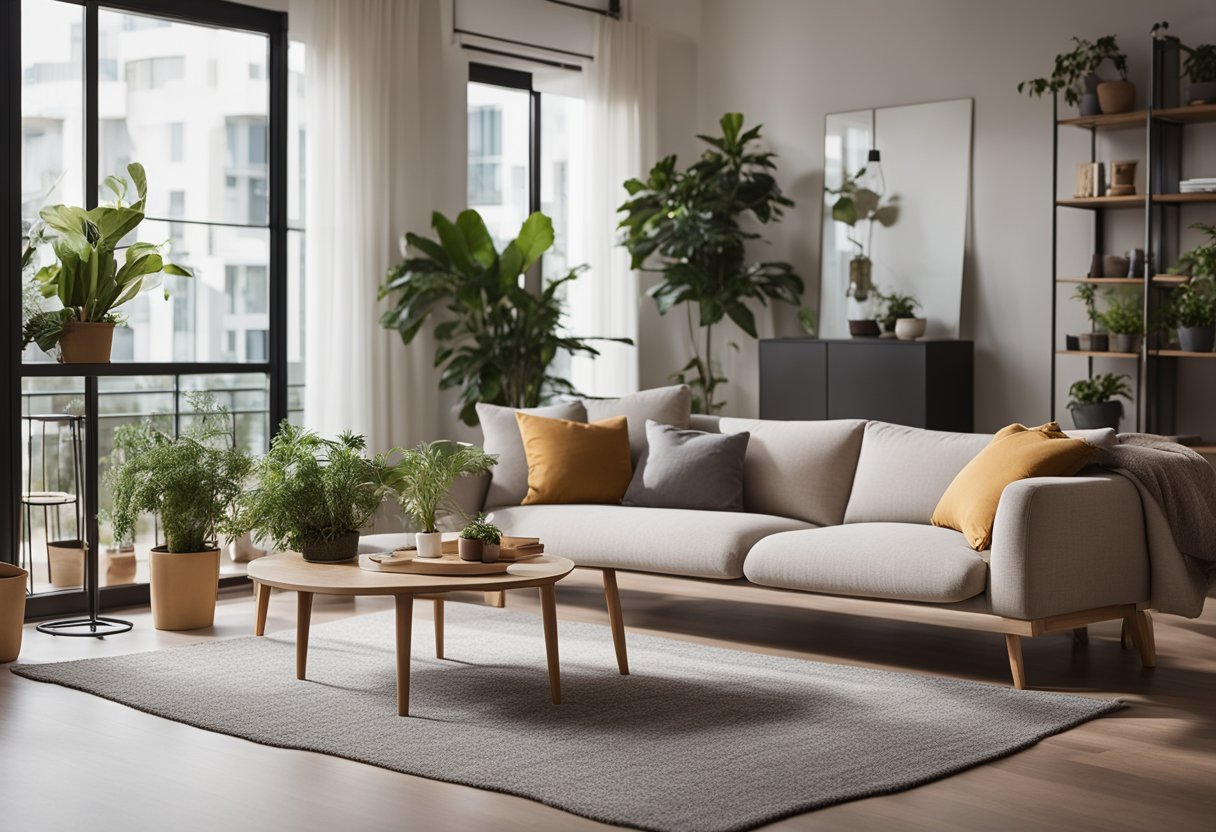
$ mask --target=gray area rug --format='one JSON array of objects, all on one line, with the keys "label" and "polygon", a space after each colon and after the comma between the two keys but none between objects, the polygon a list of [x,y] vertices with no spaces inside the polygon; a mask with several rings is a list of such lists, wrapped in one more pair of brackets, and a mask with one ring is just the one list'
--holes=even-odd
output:
[{"label": "gray area rug", "polygon": [[392,613],[379,613],[313,627],[307,682],[294,679],[294,632],[224,640],[142,654],[11,668],[20,676],[79,689],[179,722],[277,747],[317,751],[415,775],[515,794],[600,821],[652,830],[710,832],[747,829],[813,808],[914,787],[1030,746],[1038,740],[1122,707],[1120,702],[761,655],[653,637],[629,635],[631,677],[617,674],[609,630],[605,626],[559,621],[563,705],[550,704],[540,616],[457,604],[447,604],[447,661],[435,660],[429,622],[415,623],[411,718],[396,717]]}]

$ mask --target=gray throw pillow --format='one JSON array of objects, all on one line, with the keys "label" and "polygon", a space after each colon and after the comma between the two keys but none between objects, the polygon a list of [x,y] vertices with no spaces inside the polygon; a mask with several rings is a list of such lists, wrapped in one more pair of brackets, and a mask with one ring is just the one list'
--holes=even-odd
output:
[{"label": "gray throw pillow", "polygon": [[[527,460],[514,408],[481,403],[475,406],[483,433],[482,447],[487,453],[497,455],[498,461],[492,470],[490,483],[485,495],[484,506],[490,508],[519,505],[528,492],[528,469]],[[582,422],[586,421],[586,412],[581,402],[575,401],[521,410],[523,412],[540,416]]]},{"label": "gray throw pillow", "polygon": [[622,415],[627,418],[632,460],[636,464],[647,445],[646,420],[653,420],[659,423],[684,428],[689,427],[691,408],[691,391],[685,384],[645,390],[614,399],[583,399],[587,421],[597,421]]},{"label": "gray throw pillow", "polygon": [[648,447],[640,460],[622,502],[626,505],[649,507],[731,511],[743,511],[743,471],[749,433],[719,434],[678,428],[648,420],[645,425]]}]

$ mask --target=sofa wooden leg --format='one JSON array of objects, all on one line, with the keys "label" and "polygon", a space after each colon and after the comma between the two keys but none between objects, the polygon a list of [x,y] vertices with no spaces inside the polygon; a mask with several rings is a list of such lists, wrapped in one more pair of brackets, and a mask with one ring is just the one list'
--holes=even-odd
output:
[{"label": "sofa wooden leg", "polygon": [[615,572],[613,569],[603,569],[603,580],[606,603],[610,619],[612,635],[620,675],[628,675],[629,673],[623,616]]},{"label": "sofa wooden leg", "polygon": [[1074,628],[1072,632],[1075,641],[1081,644],[1088,644],[1089,639],[1087,626],[1081,626],[1083,627]]},{"label": "sofa wooden leg", "polygon": [[1139,636],[1137,644],[1141,657],[1143,666],[1147,668],[1152,668],[1156,666],[1155,638],[1152,616],[1147,610],[1136,611],[1134,634]]},{"label": "sofa wooden leg", "polygon": [[1020,636],[1012,634],[1004,634],[1014,687],[1019,690],[1025,690],[1025,674],[1023,656]]},{"label": "sofa wooden leg", "polygon": [[486,604],[497,608],[505,608],[505,591],[488,591],[484,593],[484,599]]},{"label": "sofa wooden leg", "polygon": [[1120,642],[1122,649],[1127,650],[1133,647],[1132,632],[1129,628],[1127,618],[1124,618],[1121,625]]}]

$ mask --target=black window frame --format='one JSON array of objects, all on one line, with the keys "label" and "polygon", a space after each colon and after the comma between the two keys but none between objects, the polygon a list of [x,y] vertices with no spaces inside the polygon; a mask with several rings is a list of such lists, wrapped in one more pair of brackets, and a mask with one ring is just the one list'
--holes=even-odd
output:
[{"label": "black window frame", "polygon": [[[144,605],[150,600],[147,583],[98,589],[99,376],[265,374],[267,381],[270,437],[288,415],[287,247],[288,239],[288,14],[221,0],[56,0],[84,9],[84,157],[85,207],[94,207],[98,202],[99,91],[102,69],[99,59],[98,12],[102,10],[147,15],[165,20],[263,34],[268,40],[269,204],[269,337],[267,361],[252,363],[216,362],[120,362],[104,365],[23,364],[20,346],[21,297],[20,242],[22,158],[21,69],[21,0],[0,3],[0,162],[0,228],[10,229],[0,267],[0,337],[0,392],[4,403],[0,410],[0,519],[0,560],[16,564],[19,554],[19,525],[22,470],[21,438],[23,377],[76,377],[84,380],[85,420],[84,494],[89,591],[79,588],[28,596],[26,618],[49,617],[123,606]],[[221,585],[246,584],[246,577],[221,578]]]}]

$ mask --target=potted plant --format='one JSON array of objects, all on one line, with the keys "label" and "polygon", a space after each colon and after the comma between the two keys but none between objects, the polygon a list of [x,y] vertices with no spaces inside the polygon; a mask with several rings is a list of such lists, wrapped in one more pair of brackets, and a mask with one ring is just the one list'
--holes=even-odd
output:
[{"label": "potted plant", "polygon": [[392,468],[386,483],[414,525],[417,556],[427,558],[439,557],[442,553],[442,534],[437,527],[440,513],[462,514],[461,510],[450,495],[451,486],[458,477],[476,475],[490,470],[497,461],[497,456],[485,453],[481,448],[467,444],[443,440],[422,443],[415,448],[402,451],[400,459]]},{"label": "potted plant", "polygon": [[[873,231],[875,223],[888,228],[896,222],[899,212],[898,195],[891,195],[884,204],[882,194],[871,188],[862,187],[867,168],[863,167],[851,176],[845,174],[841,187],[834,189],[825,187],[825,193],[837,197],[830,208],[833,220],[848,227],[847,238],[857,249],[850,262],[848,296],[860,302],[866,301],[872,289],[872,262],[869,255],[872,250]],[[866,222],[865,243],[855,235],[857,223]],[[894,322],[886,331],[894,331]],[[886,300],[880,293],[879,300]]]},{"label": "potted plant", "polygon": [[496,562],[499,558],[502,533],[498,527],[490,523],[484,515],[479,515],[461,531],[458,543],[458,550],[460,558],[467,561],[482,561],[488,563]]},{"label": "potted plant", "polygon": [[[1131,111],[1135,105],[1135,86],[1127,80],[1127,57],[1119,48],[1115,36],[1104,36],[1092,42],[1073,36],[1074,50],[1056,56],[1052,74],[1046,78],[1037,78],[1019,83],[1017,89],[1034,97],[1063,91],[1065,100],[1070,106],[1078,106],[1081,116],[1090,116],[1102,113],[1113,114]],[[1096,74],[1100,66],[1109,60],[1119,76],[1119,81],[1102,81]]]},{"label": "potted plant", "polygon": [[192,394],[189,399],[194,415],[188,428],[175,437],[145,424],[139,435],[128,434],[122,460],[108,471],[106,478],[113,498],[112,521],[115,540],[131,539],[140,516],[148,512],[159,515],[165,543],[152,549],[149,557],[151,604],[154,627],[164,630],[187,630],[212,626],[218,586],[221,541],[234,534],[242,492],[253,462],[248,455],[232,443],[231,415],[206,394]]},{"label": "potted plant", "polygon": [[373,517],[388,491],[385,484],[390,468],[387,455],[366,456],[366,438],[346,431],[335,440],[283,421],[268,453],[254,464],[253,485],[244,497],[235,536],[256,532],[280,550],[299,551],[307,562],[340,562],[357,557],[359,531]]},{"label": "potted plant", "polygon": [[1080,300],[1084,303],[1088,319],[1091,323],[1091,332],[1078,334],[1078,343],[1080,350],[1085,351],[1106,352],[1109,348],[1109,338],[1106,333],[1098,330],[1103,324],[1102,314],[1097,309],[1098,290],[1095,284],[1086,283],[1079,286],[1072,296],[1073,299]]},{"label": "potted plant", "polygon": [[380,299],[392,297],[393,306],[380,318],[383,327],[397,330],[408,345],[435,311],[443,309],[445,319],[434,328],[436,342],[435,365],[443,368],[439,389],[460,388],[460,417],[467,425],[477,425],[476,403],[483,402],[523,408],[544,404],[555,394],[576,392],[568,380],[551,372],[558,353],[599,355],[588,341],[606,340],[632,344],[630,338],[575,338],[561,331],[566,282],[575,280],[585,267],[575,267],[560,279],[549,281],[538,294],[523,287],[521,278],[555,242],[551,219],[536,211],[523,224],[517,237],[498,252],[481,216],[472,209],[461,212],[454,223],[438,212],[431,217],[438,241],[408,232],[401,243],[406,259],[391,269],[379,292]]},{"label": "potted plant", "polygon": [[1139,296],[1126,296],[1113,298],[1106,311],[1101,315],[1102,321],[1111,338],[1111,348],[1114,352],[1127,353],[1139,353],[1144,332],[1142,306],[1142,302]]},{"label": "potted plant", "polygon": [[24,570],[12,564],[0,562],[0,664],[14,661],[19,657],[23,633],[26,599],[26,591],[29,574]]},{"label": "potted plant", "polygon": [[885,333],[893,333],[901,340],[913,340],[923,335],[926,327],[926,319],[915,317],[915,311],[921,305],[914,297],[894,291],[890,294],[876,293],[883,306],[883,310],[878,319]]},{"label": "potted plant", "polygon": [[1196,246],[1182,254],[1175,265],[1168,270],[1172,274],[1188,275],[1194,278],[1216,279],[1216,226],[1203,223],[1194,223],[1189,228],[1203,232],[1207,239],[1206,243]]},{"label": "potted plant", "polygon": [[1068,406],[1076,428],[1082,430],[1106,428],[1118,429],[1123,412],[1123,403],[1117,400],[1118,396],[1130,400],[1131,392],[1128,382],[1128,376],[1107,373],[1074,382],[1069,389],[1070,400]]},{"label": "potted plant", "polygon": [[124,205],[128,180],[110,175],[104,183],[114,195],[114,202],[88,210],[74,206],[58,205],[44,207],[39,213],[58,261],[39,270],[34,278],[45,298],[56,297],[63,308],[38,312],[23,324],[23,348],[34,342],[47,353],[57,345],[64,363],[109,363],[114,326],[124,321],[115,310],[142,293],[158,286],[162,274],[190,277],[189,270],[164,260],[168,243],[135,242],[126,247],[121,267],[115,252],[125,237],[136,230],[144,218],[147,185],[144,169],[136,162],[126,169],[138,193],[138,201]]},{"label": "potted plant", "polygon": [[646,291],[662,315],[683,304],[687,314],[692,358],[671,380],[691,386],[694,412],[715,413],[724,406],[715,393],[725,380],[714,355],[714,328],[727,317],[752,339],[759,336],[750,302],[780,301],[798,306],[805,285],[789,262],[752,260],[748,256],[761,239],[755,227],[782,220],[784,208],[792,206],[775,179],[775,154],[754,147],[761,135],[759,126],[744,130],[742,113],[727,113],[719,120],[722,136],[699,136],[709,147],[687,169],[677,170],[677,157],[671,154],[657,163],[645,179],[631,179],[624,183],[630,199],[617,209],[625,214],[618,227],[625,233],[621,244],[630,252],[632,268],[659,273],[660,279]]},{"label": "potted plant", "polygon": [[1211,277],[1192,277],[1191,282],[1175,289],[1168,311],[1169,321],[1177,330],[1181,350],[1188,352],[1211,353],[1216,342],[1216,291]]},{"label": "potted plant", "polygon": [[1185,56],[1182,68],[1184,74],[1189,80],[1186,97],[1187,103],[1191,105],[1210,103],[1216,103],[1216,44],[1202,44],[1193,48],[1182,46]]}]

